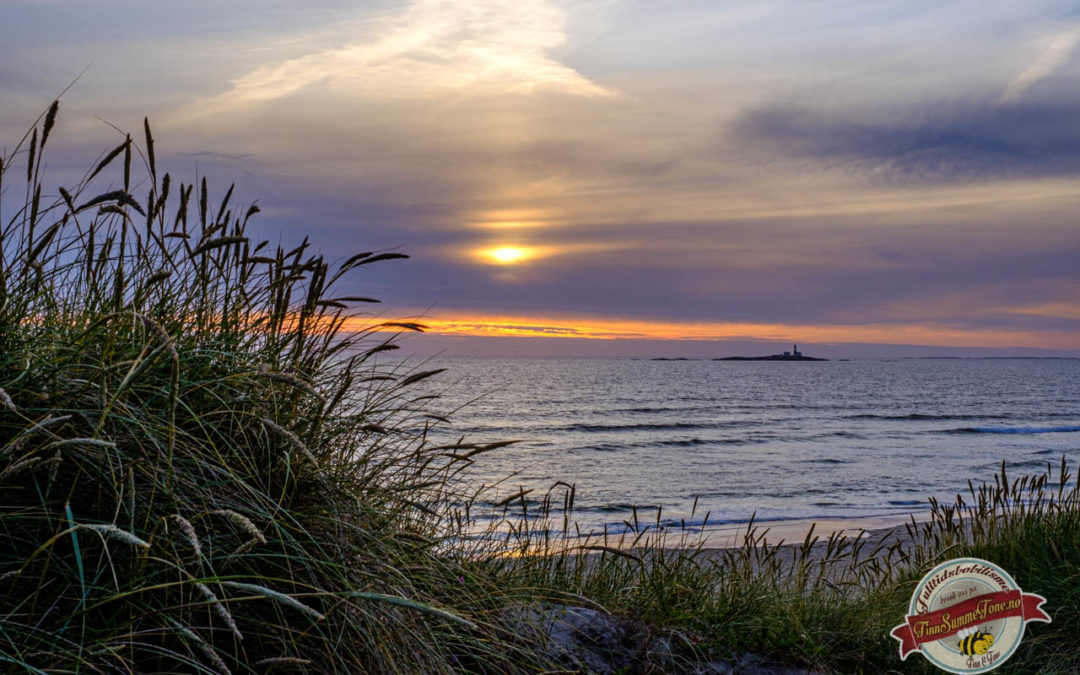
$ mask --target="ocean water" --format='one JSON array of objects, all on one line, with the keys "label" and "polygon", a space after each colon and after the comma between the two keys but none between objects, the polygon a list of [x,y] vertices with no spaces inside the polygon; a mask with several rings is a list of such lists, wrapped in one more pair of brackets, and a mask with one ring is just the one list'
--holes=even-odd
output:
[{"label": "ocean water", "polygon": [[793,362],[658,361],[633,359],[441,358],[434,364],[449,370],[438,378],[442,410],[455,410],[440,440],[465,436],[470,443],[520,439],[521,443],[478,457],[467,478],[471,483],[493,485],[506,497],[523,487],[538,499],[558,480],[576,484],[575,517],[583,531],[620,530],[636,505],[641,519],[674,524],[688,519],[695,499],[699,500],[696,515],[688,524],[699,525],[705,512],[713,524],[744,522],[754,514],[759,521],[892,515],[925,509],[929,496],[948,501],[972,482],[992,481],[1003,459],[1012,475],[1041,470],[1065,457],[1074,464],[1080,457],[1080,360],[1008,359],[924,359]]}]

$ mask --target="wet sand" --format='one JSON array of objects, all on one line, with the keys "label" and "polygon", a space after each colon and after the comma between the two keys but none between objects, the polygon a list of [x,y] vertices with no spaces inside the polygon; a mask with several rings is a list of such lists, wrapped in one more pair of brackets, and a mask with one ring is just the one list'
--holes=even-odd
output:
[{"label": "wet sand", "polygon": [[[815,519],[776,521],[754,523],[756,531],[755,536],[763,536],[763,540],[771,545],[801,545],[813,525],[813,536],[819,537],[819,543],[827,540],[835,532],[852,539],[861,533],[870,550],[873,546],[887,538],[908,538],[905,525],[910,523],[913,517],[919,523],[929,520],[931,513],[927,510],[912,513],[845,519]],[[704,548],[709,550],[736,548],[742,545],[747,531],[747,524],[733,524],[708,528],[703,534]]]},{"label": "wet sand", "polygon": [[[828,538],[835,533],[853,540],[857,537],[863,542],[861,558],[865,558],[878,548],[884,549],[898,542],[903,550],[912,542],[907,526],[913,518],[920,524],[930,519],[930,511],[909,514],[851,519],[829,519],[784,521],[756,524],[757,529],[756,536],[761,536],[763,542],[783,548],[779,558],[793,563],[796,558],[796,550],[803,544],[813,525],[812,537],[818,538],[809,551],[808,561],[815,562],[823,560],[826,555]],[[746,533],[746,525],[722,527],[707,533],[700,554],[704,560],[721,557],[726,551],[742,546]],[[851,559],[842,557],[832,564],[829,574],[839,576],[852,563]]]},{"label": "wet sand", "polygon": [[[801,546],[812,529],[812,537],[817,539],[810,550],[810,561],[824,558],[829,538],[835,533],[845,537],[850,541],[860,537],[863,558],[880,546],[884,548],[898,542],[905,545],[911,541],[907,527],[913,519],[920,524],[930,519],[930,510],[911,513],[844,519],[809,519],[754,522],[754,540],[791,551]],[[629,536],[617,539],[567,540],[563,550],[556,544],[534,554],[541,555],[554,555],[560,552],[582,552],[588,558],[600,556],[600,549],[619,549],[649,558],[653,545],[670,550],[684,549],[698,551],[697,557],[702,560],[721,557],[724,552],[743,546],[747,532],[747,523],[709,526],[702,532],[692,533],[669,529],[661,535],[660,542],[650,536],[647,546],[635,546],[633,538]],[[504,554],[517,557],[523,553],[516,548]],[[780,556],[785,558],[794,557],[789,554]]]}]

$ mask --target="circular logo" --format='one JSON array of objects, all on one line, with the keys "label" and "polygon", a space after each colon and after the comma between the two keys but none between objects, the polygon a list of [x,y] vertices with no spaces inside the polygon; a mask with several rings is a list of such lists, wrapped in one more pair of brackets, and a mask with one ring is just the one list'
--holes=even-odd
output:
[{"label": "circular logo", "polygon": [[1052,621],[1040,607],[1046,599],[1036,594],[1024,593],[1009,574],[993,563],[975,558],[961,558],[942,563],[926,574],[916,587],[911,599],[905,622],[892,630],[890,634],[900,642],[900,656],[903,661],[910,653],[918,651],[937,667],[952,673],[983,673],[998,667],[1013,654],[1022,639],[1027,621]]}]

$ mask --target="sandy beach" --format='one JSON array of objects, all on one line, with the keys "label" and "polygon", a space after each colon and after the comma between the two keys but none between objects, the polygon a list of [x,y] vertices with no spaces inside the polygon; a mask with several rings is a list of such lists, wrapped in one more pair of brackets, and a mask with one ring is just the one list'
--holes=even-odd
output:
[{"label": "sandy beach", "polygon": [[[929,510],[909,514],[846,519],[795,520],[756,524],[759,540],[781,548],[779,559],[794,563],[798,556],[798,550],[806,539],[808,533],[818,540],[811,546],[807,560],[814,563],[824,560],[827,555],[829,538],[835,534],[845,537],[850,541],[858,537],[862,544],[860,559],[866,559],[875,550],[887,548],[898,542],[905,550],[912,540],[907,528],[913,518],[918,524],[930,519]],[[719,559],[726,553],[743,545],[747,525],[722,527],[707,533],[700,555],[702,560]],[[841,556],[830,567],[829,575],[834,578],[849,567],[853,559]]]},{"label": "sandy beach", "polygon": [[[907,538],[906,525],[913,521],[924,522],[930,519],[930,510],[909,513],[855,518],[785,520],[755,523],[756,535],[771,545],[800,545],[811,531],[813,536],[819,538],[819,544],[836,533],[851,538],[861,535],[871,548],[886,539]],[[742,546],[748,526],[744,523],[710,527],[703,533],[705,549],[726,549]]]}]

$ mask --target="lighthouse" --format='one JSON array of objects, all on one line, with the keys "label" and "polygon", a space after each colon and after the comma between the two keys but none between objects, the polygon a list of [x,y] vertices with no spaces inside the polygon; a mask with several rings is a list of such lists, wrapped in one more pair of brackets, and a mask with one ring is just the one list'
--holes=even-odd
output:
[{"label": "lighthouse", "polygon": [[798,357],[802,356],[801,352],[798,351],[797,344],[793,344],[793,349],[792,353],[794,357]]}]

